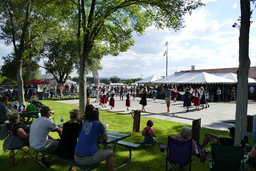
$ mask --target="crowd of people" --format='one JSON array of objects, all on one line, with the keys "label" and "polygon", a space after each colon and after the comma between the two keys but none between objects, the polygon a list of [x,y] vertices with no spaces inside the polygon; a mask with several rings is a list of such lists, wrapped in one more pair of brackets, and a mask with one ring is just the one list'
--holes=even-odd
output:
[{"label": "crowd of people", "polygon": [[[147,100],[148,96],[154,100],[157,98],[164,99],[166,104],[166,112],[169,113],[170,111],[170,104],[172,99],[174,103],[178,100],[184,100],[183,106],[186,108],[186,112],[190,111],[189,110],[190,106],[195,106],[195,109],[198,110],[204,109],[210,107],[208,103],[210,97],[214,95],[213,91],[210,91],[202,86],[198,87],[198,86],[181,87],[181,86],[176,87],[175,85],[167,84],[162,85],[144,86],[133,86],[129,87],[125,86],[105,86],[97,88],[91,86],[87,88],[87,102],[91,102],[90,98],[95,96],[95,103],[99,103],[103,108],[107,107],[108,102],[111,109],[115,108],[115,99],[119,97],[122,102],[126,96],[125,105],[128,111],[131,104],[129,99],[135,99],[135,97],[140,97],[141,111],[146,112]],[[221,98],[222,100],[221,89],[218,87],[216,87],[215,95],[218,102]],[[234,86],[231,91],[230,100],[235,100],[236,95]]]}]

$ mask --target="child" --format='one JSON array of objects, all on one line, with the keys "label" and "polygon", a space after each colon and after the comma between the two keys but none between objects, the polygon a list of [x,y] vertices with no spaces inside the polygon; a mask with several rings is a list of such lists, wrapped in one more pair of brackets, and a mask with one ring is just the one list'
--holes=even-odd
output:
[{"label": "child", "polygon": [[104,108],[106,108],[107,100],[106,96],[105,91],[102,92],[101,101],[101,106]]},{"label": "child", "polygon": [[127,111],[129,111],[130,103],[130,94],[128,92],[127,94],[126,97],[127,95],[126,103]]},{"label": "child", "polygon": [[114,107],[115,103],[114,97],[114,93],[112,93],[111,96],[109,103],[110,107],[111,105],[111,111]]},{"label": "child", "polygon": [[195,90],[194,102],[194,106],[197,108],[195,109],[199,111],[200,109],[199,110],[200,104],[200,99],[198,90]]},{"label": "child", "polygon": [[145,145],[150,145],[155,144],[157,140],[152,137],[156,137],[154,130],[151,128],[153,126],[153,122],[152,120],[148,120],[146,125],[148,126],[144,128],[142,134],[145,138],[143,138],[145,139],[138,142],[141,143],[145,143]]},{"label": "child", "polygon": [[154,89],[151,90],[151,95],[153,99],[154,102],[156,98],[156,90]]}]

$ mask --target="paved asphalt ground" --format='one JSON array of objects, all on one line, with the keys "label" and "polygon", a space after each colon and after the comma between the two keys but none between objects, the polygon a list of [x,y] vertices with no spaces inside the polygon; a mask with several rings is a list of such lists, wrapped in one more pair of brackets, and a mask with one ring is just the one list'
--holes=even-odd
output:
[{"label": "paved asphalt ground", "polygon": [[[151,98],[147,98],[147,106],[145,107],[146,113],[141,113],[141,116],[144,117],[154,118],[172,121],[189,124],[192,124],[192,121],[196,119],[201,118],[201,126],[216,129],[223,130],[227,130],[228,127],[234,126],[234,124],[225,122],[223,121],[231,120],[235,120],[235,115],[236,105],[235,101],[227,102],[209,102],[210,107],[206,109],[203,109],[199,111],[195,110],[195,106],[191,106],[189,112],[185,112],[186,109],[183,106],[183,102],[181,101],[171,102],[170,111],[171,112],[167,113],[166,106],[164,99],[156,99],[154,102]],[[140,98],[137,96],[135,100],[131,99],[131,106],[128,112],[125,105],[125,96],[122,102],[119,97],[115,97],[115,106],[112,111],[107,103],[106,108],[101,107],[98,102],[95,104],[95,99],[91,98],[91,103],[97,108],[101,110],[106,110],[111,112],[115,112],[119,113],[128,114],[134,110],[141,110],[141,105],[139,104]],[[256,115],[256,101],[248,100],[248,115]],[[79,100],[64,100],[59,102],[77,105],[79,105]]]}]

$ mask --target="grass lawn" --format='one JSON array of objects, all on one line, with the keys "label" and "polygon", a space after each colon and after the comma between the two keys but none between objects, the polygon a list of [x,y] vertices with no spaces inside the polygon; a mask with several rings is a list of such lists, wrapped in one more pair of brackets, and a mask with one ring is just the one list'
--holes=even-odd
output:
[{"label": "grass lawn", "polygon": [[[122,171],[163,171],[165,168],[165,153],[160,152],[158,145],[148,146],[143,145],[140,147],[132,151],[132,162],[118,170]],[[100,111],[100,119],[103,124],[110,124],[106,129],[113,131],[127,133],[132,135],[128,138],[124,140],[127,141],[136,143],[143,138],[140,132],[132,134],[133,122],[133,118],[129,115],[120,114],[104,111]],[[167,143],[167,136],[174,136],[180,133],[181,128],[187,124],[185,124],[157,119],[153,119],[154,123],[153,129],[155,130],[157,137],[158,142]],[[33,171],[37,170],[38,171],[45,170],[42,166],[36,164],[34,160],[30,157],[26,157],[18,166],[12,166],[11,161],[8,157],[8,153],[3,154],[1,149],[0,158],[0,170],[3,171]],[[78,106],[67,104],[62,103],[55,101],[49,100],[45,100],[41,102],[47,106],[54,109],[55,113],[53,117],[57,125],[60,123],[60,119],[62,116],[65,120],[65,123],[69,118],[69,112],[71,109],[78,108]],[[128,156],[129,154],[128,150],[124,147],[118,146],[115,156],[115,165],[116,167],[122,164]],[[197,171],[205,171],[209,170],[207,160],[205,163],[201,163],[198,158],[195,156],[193,156],[192,170]],[[228,131],[223,131],[210,129],[202,127],[200,140],[202,144],[204,137],[205,133],[211,132],[211,133],[225,137],[229,137]],[[51,164],[53,165],[48,170],[56,171],[67,170],[68,165],[62,162],[52,159]],[[149,118],[145,117],[141,117],[140,130],[142,130],[146,125],[146,123]],[[99,168],[95,169],[95,171],[101,171],[105,170],[105,161],[101,163]],[[54,132],[50,134],[56,138],[58,138],[57,133]],[[210,144],[205,148],[210,150]],[[3,141],[0,141],[1,148]],[[251,135],[249,138],[251,139]]]}]

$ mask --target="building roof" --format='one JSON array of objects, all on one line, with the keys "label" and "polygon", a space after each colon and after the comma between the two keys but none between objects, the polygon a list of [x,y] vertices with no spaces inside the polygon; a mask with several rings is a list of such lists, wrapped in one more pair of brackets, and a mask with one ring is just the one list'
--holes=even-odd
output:
[{"label": "building roof", "polygon": [[[238,68],[237,67],[235,68],[223,68],[213,69],[209,69],[193,70],[183,70],[179,72],[176,73],[183,73],[196,72],[200,72],[215,73],[232,73],[237,74],[236,72]],[[248,77],[251,78],[256,79],[256,66],[252,66],[254,67],[250,67],[249,72],[249,73]]]}]

